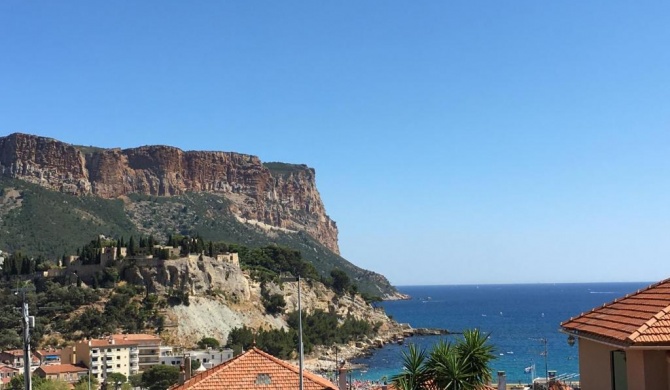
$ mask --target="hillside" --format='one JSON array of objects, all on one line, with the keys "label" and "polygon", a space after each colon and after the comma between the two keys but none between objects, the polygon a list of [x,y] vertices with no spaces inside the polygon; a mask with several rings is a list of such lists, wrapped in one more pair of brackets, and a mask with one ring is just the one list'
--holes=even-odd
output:
[{"label": "hillside", "polygon": [[[162,259],[146,252],[137,256],[107,258],[100,263],[82,263],[83,257],[67,266],[52,268],[49,277],[29,270],[44,264],[24,257],[17,260],[22,264],[33,263],[27,269],[8,267],[0,271],[0,291],[6,298],[0,302],[0,350],[21,347],[19,313],[13,309],[21,298],[9,292],[22,282],[27,287],[31,313],[36,315],[36,326],[33,331],[33,345],[63,346],[84,338],[122,332],[143,332],[159,334],[166,344],[190,348],[204,337],[214,337],[237,350],[250,347],[253,333],[258,336],[259,345],[283,358],[295,357],[297,283],[282,281],[278,276],[288,266],[301,265],[310,273],[315,272],[294,250],[271,246],[265,249],[269,263],[263,274],[249,268],[253,255],[248,254],[238,262],[235,255],[228,254],[211,257],[194,253]],[[402,335],[404,329],[384,313],[365,302],[362,297],[326,279],[324,283],[313,279],[301,281],[303,317],[306,324],[315,324],[305,328],[306,353],[319,346],[329,347],[337,342],[352,355],[377,343],[377,339],[391,340]],[[118,242],[97,239],[88,244],[114,248]],[[5,265],[14,264],[18,258],[16,254],[6,259]],[[242,253],[249,253],[248,248],[240,247]]]},{"label": "hillside", "polygon": [[[74,253],[78,246],[100,234],[110,237],[128,237],[132,235],[152,235],[163,242],[169,234],[199,235],[206,240],[223,241],[254,247],[276,244],[300,250],[306,260],[312,263],[321,275],[326,276],[335,268],[342,269],[367,294],[389,298],[397,296],[397,292],[384,276],[360,268],[338,255],[337,230],[334,222],[326,215],[315,185],[313,169],[300,165],[280,163],[262,163],[254,156],[217,152],[185,152],[169,147],[146,147],[126,150],[77,147],[46,138],[17,134],[0,138],[0,250],[56,258]],[[205,164],[222,176],[204,176]]]}]

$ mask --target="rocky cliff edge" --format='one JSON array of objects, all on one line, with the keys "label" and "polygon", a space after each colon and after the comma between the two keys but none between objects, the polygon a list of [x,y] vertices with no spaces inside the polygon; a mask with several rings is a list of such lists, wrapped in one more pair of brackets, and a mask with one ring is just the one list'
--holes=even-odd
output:
[{"label": "rocky cliff edge", "polygon": [[149,146],[127,149],[107,149],[76,146],[46,137],[15,133],[0,139],[0,175],[31,182],[50,189],[76,195],[94,195],[104,198],[115,198],[135,193],[149,195],[168,196],[194,192],[208,192],[219,193],[230,201],[230,210],[243,222],[266,225],[296,231],[304,231],[339,255],[337,224],[327,215],[316,186],[314,169],[301,165],[278,163],[263,164],[257,156],[229,152],[185,151],[169,146]]}]

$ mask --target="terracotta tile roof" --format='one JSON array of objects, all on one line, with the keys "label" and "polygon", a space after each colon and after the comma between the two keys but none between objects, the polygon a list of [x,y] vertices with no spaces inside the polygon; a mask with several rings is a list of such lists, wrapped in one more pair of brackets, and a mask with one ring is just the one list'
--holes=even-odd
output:
[{"label": "terracotta tile roof", "polygon": [[591,311],[561,323],[561,327],[568,332],[580,336],[587,336],[607,342],[612,342],[624,346],[641,345],[670,345],[670,279],[666,279],[637,292],[615,300]]},{"label": "terracotta tile roof", "polygon": [[44,350],[39,350],[35,351],[35,355],[40,356],[38,357],[55,356],[60,356],[63,350],[59,349],[42,349]]},{"label": "terracotta tile roof", "polygon": [[101,347],[105,348],[124,347],[137,346],[137,341],[121,340],[117,340],[115,339],[113,344],[107,339],[92,339],[90,343],[90,347]]},{"label": "terracotta tile roof", "polygon": [[21,371],[17,368],[16,368],[2,364],[0,364],[0,373],[10,373],[14,372],[15,373]]},{"label": "terracotta tile roof", "polygon": [[[271,390],[276,389],[295,389],[299,387],[299,368],[281,360],[254,347],[242,354],[222,364],[195,376],[181,385],[175,385],[169,390],[203,390],[234,389],[238,390],[255,389]],[[308,371],[303,370],[303,387],[307,390],[337,390],[337,386],[327,380]]]},{"label": "terracotta tile roof", "polygon": [[40,366],[37,370],[42,370],[45,374],[49,375],[53,375],[63,373],[68,373],[87,372],[89,369],[69,364],[61,364],[59,365],[48,365]]},{"label": "terracotta tile roof", "polygon": [[116,340],[139,341],[146,341],[159,342],[160,344],[161,339],[159,336],[148,334],[115,334],[111,336]]},{"label": "terracotta tile roof", "polygon": [[11,355],[19,357],[22,357],[24,353],[24,351],[20,349],[16,349],[12,350],[8,350],[2,351],[2,353]]}]

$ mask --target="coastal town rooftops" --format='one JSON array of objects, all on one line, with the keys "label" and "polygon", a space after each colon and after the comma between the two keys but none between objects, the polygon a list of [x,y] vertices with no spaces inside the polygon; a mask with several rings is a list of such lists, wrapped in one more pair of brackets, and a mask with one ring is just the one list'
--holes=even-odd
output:
[{"label": "coastal town rooftops", "polygon": [[[241,390],[262,388],[267,390],[278,389],[295,389],[299,387],[299,369],[290,364],[264,352],[254,346],[253,348],[227,362],[194,376],[182,384],[173,386],[169,390],[183,390],[190,389],[195,390],[234,389]],[[304,369],[303,374],[303,388],[309,390],[337,390],[337,386],[325,379]]]},{"label": "coastal town rooftops", "polygon": [[37,369],[43,371],[47,375],[53,375],[65,373],[71,373],[86,372],[89,370],[86,368],[77,366],[70,364],[62,364],[58,365],[47,365],[41,366]]},{"label": "coastal town rooftops", "polygon": [[670,346],[670,279],[666,279],[634,293],[615,300],[600,307],[561,323],[562,329],[568,333],[574,334],[580,337],[587,337],[604,342],[608,342],[626,347],[631,346]]}]

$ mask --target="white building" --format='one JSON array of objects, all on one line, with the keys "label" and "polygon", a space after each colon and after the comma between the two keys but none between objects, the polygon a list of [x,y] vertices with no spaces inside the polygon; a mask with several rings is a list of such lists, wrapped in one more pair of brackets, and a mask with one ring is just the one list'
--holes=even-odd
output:
[{"label": "white building", "polygon": [[160,364],[164,365],[181,366],[184,360],[184,356],[189,355],[192,361],[198,361],[204,369],[209,369],[233,358],[233,350],[229,348],[225,348],[220,350],[216,349],[200,350],[185,350],[181,352],[175,351],[174,347],[164,346],[160,348],[161,352],[160,357]]}]

